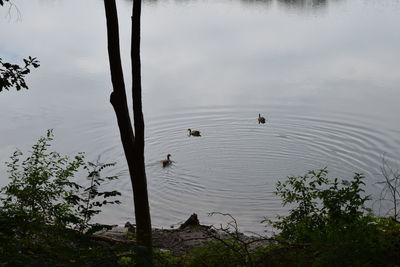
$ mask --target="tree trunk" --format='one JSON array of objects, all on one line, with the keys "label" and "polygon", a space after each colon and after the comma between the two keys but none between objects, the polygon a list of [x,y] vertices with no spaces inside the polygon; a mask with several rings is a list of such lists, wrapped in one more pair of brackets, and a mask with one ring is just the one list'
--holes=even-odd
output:
[{"label": "tree trunk", "polygon": [[127,161],[133,190],[136,222],[137,228],[137,238],[138,244],[147,248],[142,254],[151,260],[152,254],[151,221],[150,216],[144,158],[144,124],[141,100],[140,61],[140,0],[138,5],[133,7],[134,12],[139,7],[138,15],[133,14],[137,19],[132,19],[133,24],[139,22],[132,30],[132,62],[133,84],[132,92],[133,98],[134,121],[136,136],[134,135],[129,114],[120,54],[119,38],[118,19],[115,0],[104,0],[107,25],[107,34],[110,68],[113,87],[113,91],[110,97],[110,101],[116,113],[122,144]]},{"label": "tree trunk", "polygon": [[135,182],[133,184],[135,208],[136,213],[137,237],[146,248],[152,248],[151,226],[150,211],[148,199],[147,183],[145,169],[144,148],[145,142],[144,132],[145,128],[142,107],[141,67],[140,50],[140,31],[141,9],[141,0],[133,0],[132,17],[131,51],[132,81],[132,89],[133,107],[135,136],[134,149],[134,168],[136,173]]}]

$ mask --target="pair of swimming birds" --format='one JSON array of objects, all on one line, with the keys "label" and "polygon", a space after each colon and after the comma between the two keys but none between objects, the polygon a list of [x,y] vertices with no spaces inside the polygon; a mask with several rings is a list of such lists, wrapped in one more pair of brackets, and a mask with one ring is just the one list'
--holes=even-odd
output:
[{"label": "pair of swimming birds", "polygon": [[[171,154],[168,154],[167,157],[167,159],[161,161],[163,166],[164,167],[165,167],[169,166],[172,162],[171,158],[170,160]],[[200,131],[196,130],[194,130],[188,129],[188,136],[195,136],[200,137],[201,135]]]}]

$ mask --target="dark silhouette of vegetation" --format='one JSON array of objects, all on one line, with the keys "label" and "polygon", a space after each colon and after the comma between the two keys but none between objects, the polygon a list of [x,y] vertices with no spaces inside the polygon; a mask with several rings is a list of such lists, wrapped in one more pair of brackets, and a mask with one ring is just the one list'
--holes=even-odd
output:
[{"label": "dark silhouette of vegetation", "polygon": [[[39,139],[37,143],[33,146],[29,156],[22,160],[23,153],[18,150],[14,152],[7,164],[10,183],[0,190],[0,266],[35,266],[39,264],[48,264],[52,266],[60,266],[76,263],[116,262],[120,258],[114,250],[97,243],[91,239],[91,234],[102,229],[110,229],[111,226],[92,223],[93,216],[99,213],[102,206],[112,204],[120,204],[116,198],[121,194],[117,191],[102,191],[102,185],[106,182],[116,180],[116,176],[102,176],[101,171],[115,164],[113,163],[106,164],[100,163],[85,163],[83,154],[79,153],[71,159],[66,156],[61,156],[58,152],[50,151],[50,143],[53,139],[52,131],[48,131],[47,135]],[[90,185],[85,187],[73,181],[73,177],[85,169],[88,173],[87,178]]]},{"label": "dark silhouette of vegetation", "polygon": [[135,134],[133,131],[128,108],[124,81],[120,54],[119,39],[118,18],[115,0],[104,0],[107,25],[107,30],[108,50],[113,91],[110,97],[110,101],[116,113],[121,139],[128,165],[133,190],[135,214],[137,229],[137,238],[138,244],[144,246],[148,258],[151,258],[152,252],[151,223],[147,187],[144,157],[144,122],[142,110],[141,79],[140,50],[140,30],[141,0],[134,1],[132,11],[131,59],[132,67],[132,86],[133,108],[134,124]]},{"label": "dark silhouette of vegetation", "polygon": [[[328,179],[326,168],[318,171],[309,171],[306,175],[297,177],[288,177],[286,181],[278,183],[276,194],[282,198],[283,204],[294,206],[289,212],[289,216],[279,216],[277,221],[268,221],[281,232],[277,235],[277,246],[270,251],[268,258],[273,261],[284,259],[287,264],[294,265],[290,258],[295,258],[299,265],[338,266],[392,266],[400,264],[400,224],[396,224],[391,218],[376,218],[366,206],[366,202],[370,197],[364,195],[364,176],[358,173],[350,180]],[[281,255],[284,250],[287,256]],[[278,256],[274,256],[275,251]]]},{"label": "dark silhouette of vegetation", "polygon": [[[27,59],[23,59],[25,65],[22,67],[16,64],[8,63],[10,62],[4,62],[0,57],[0,93],[3,89],[8,90],[13,87],[19,90],[23,88],[28,89],[28,87],[25,81],[25,76],[30,73],[32,67],[37,69],[40,65],[38,60],[29,56]],[[0,5],[3,6],[5,2],[12,3],[7,0],[0,0]]]},{"label": "dark silhouette of vegetation", "polygon": [[0,93],[3,89],[8,90],[12,87],[14,87],[18,90],[23,88],[28,89],[28,87],[25,81],[25,76],[30,73],[32,67],[36,68],[40,67],[39,62],[36,58],[28,57],[27,59],[23,59],[25,65],[22,67],[16,64],[12,64],[7,62],[3,62],[0,57]]},{"label": "dark silhouette of vegetation", "polygon": [[400,223],[400,174],[399,170],[391,168],[388,163],[383,159],[381,170],[382,175],[384,180],[377,183],[384,186],[381,192],[379,201],[381,205],[382,202],[391,204],[387,211],[386,216],[392,216],[393,220]]},{"label": "dark silhouette of vegetation", "polygon": [[290,216],[279,217],[279,221],[273,223],[273,226],[281,231],[281,236],[292,241],[301,243],[310,242],[313,237],[301,234],[309,234],[313,235],[318,229],[341,224],[342,223],[351,223],[365,217],[364,214],[371,211],[365,207],[365,202],[370,198],[367,196],[363,196],[364,191],[362,187],[365,185],[363,181],[364,177],[360,174],[356,174],[352,181],[344,180],[340,182],[337,178],[331,181],[327,178],[327,169],[322,169],[318,171],[310,171],[307,175],[296,177],[292,176],[287,178],[285,182],[278,182],[276,194],[283,199],[283,205],[296,204],[296,207],[290,210]]}]

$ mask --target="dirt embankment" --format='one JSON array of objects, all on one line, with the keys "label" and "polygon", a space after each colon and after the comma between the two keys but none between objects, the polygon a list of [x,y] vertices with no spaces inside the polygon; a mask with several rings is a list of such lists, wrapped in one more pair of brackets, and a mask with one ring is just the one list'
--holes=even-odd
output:
[{"label": "dirt embankment", "polygon": [[[153,241],[153,246],[156,248],[169,251],[174,255],[181,255],[185,253],[188,253],[195,248],[201,246],[210,241],[215,240],[223,241],[231,238],[235,238],[248,245],[250,249],[252,249],[269,244],[268,238],[257,237],[253,236],[248,236],[236,231],[233,232],[222,229],[216,229],[210,226],[201,225],[196,214],[192,214],[187,221],[181,225],[178,229],[153,229],[152,233]],[[124,227],[117,226],[110,230],[98,232],[94,236],[104,241],[130,243],[135,244],[134,238],[135,232],[135,226],[127,222]]]}]

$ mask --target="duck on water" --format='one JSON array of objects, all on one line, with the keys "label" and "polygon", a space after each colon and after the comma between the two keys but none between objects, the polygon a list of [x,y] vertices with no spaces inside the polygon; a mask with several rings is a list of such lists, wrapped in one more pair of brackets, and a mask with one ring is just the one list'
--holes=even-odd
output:
[{"label": "duck on water", "polygon": [[266,121],[265,117],[261,116],[261,114],[259,114],[258,118],[258,122],[260,125],[260,123],[264,124]]},{"label": "duck on water", "polygon": [[201,135],[200,131],[196,130],[194,130],[188,129],[188,136],[201,136]]},{"label": "duck on water", "polygon": [[161,161],[164,168],[170,165],[171,165],[172,161],[171,159],[170,161],[171,154],[168,154],[167,157],[168,158]]}]

